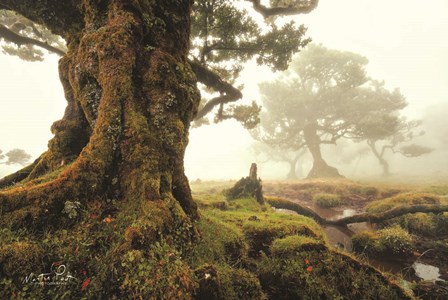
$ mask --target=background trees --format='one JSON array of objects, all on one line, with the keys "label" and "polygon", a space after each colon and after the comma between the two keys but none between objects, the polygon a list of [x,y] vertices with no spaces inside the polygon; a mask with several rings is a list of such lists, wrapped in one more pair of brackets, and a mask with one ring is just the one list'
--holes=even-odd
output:
[{"label": "background trees", "polygon": [[391,91],[385,88],[384,83],[370,79],[366,73],[367,59],[357,54],[328,49],[321,45],[309,44],[307,48],[296,56],[287,72],[272,82],[266,82],[259,85],[264,109],[260,126],[253,135],[258,140],[272,146],[282,148],[286,151],[294,150],[297,155],[305,145],[313,157],[313,166],[307,177],[327,177],[340,176],[338,171],[326,163],[321,152],[321,144],[334,144],[341,138],[347,138],[356,141],[366,141],[387,175],[389,166],[384,157],[387,149],[400,153],[408,157],[415,157],[430,152],[429,148],[416,145],[404,145],[416,135],[412,132],[420,123],[416,121],[408,121],[399,115],[401,110],[408,104],[398,89]]},{"label": "background trees", "polygon": [[24,166],[28,163],[31,158],[31,155],[30,155],[23,150],[21,149],[14,149],[9,151],[4,154],[1,152],[3,152],[0,148],[0,164],[4,164],[8,165],[17,164]]}]

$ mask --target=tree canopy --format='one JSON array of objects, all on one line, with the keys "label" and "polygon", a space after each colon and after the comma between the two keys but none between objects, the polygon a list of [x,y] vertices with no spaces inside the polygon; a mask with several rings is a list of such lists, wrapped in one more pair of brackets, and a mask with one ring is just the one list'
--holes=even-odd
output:
[{"label": "tree canopy", "polygon": [[8,165],[17,164],[24,166],[28,163],[31,158],[31,155],[30,155],[23,150],[21,149],[13,149],[9,151],[4,154],[2,154],[2,150],[0,148],[0,164],[4,164]]},{"label": "tree canopy", "polygon": [[[260,126],[257,131],[256,138],[268,144],[293,150],[297,153],[305,146],[309,149],[313,157],[314,163],[308,177],[339,176],[337,170],[327,165],[322,156],[319,145],[326,144],[334,144],[341,138],[348,138],[356,141],[367,140],[370,146],[379,140],[394,139],[394,147],[410,138],[409,129],[416,121],[408,122],[399,116],[399,112],[407,105],[404,97],[398,89],[391,91],[385,88],[384,83],[369,78],[365,69],[368,62],[366,58],[354,53],[329,49],[321,45],[310,44],[295,57],[289,69],[274,81],[260,84],[260,88],[264,109]],[[425,149],[403,148],[409,155]]]}]

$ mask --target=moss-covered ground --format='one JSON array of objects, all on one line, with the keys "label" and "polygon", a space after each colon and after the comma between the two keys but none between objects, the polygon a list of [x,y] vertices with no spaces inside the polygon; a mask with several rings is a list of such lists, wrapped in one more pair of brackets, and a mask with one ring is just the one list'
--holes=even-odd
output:
[{"label": "moss-covered ground", "polygon": [[[106,207],[99,202],[92,201],[88,207],[81,209],[74,204],[66,209],[64,219],[69,225],[62,229],[39,233],[29,230],[4,227],[0,231],[0,299],[309,299],[412,299],[411,291],[401,287],[399,277],[383,273],[367,264],[364,258],[336,249],[329,243],[322,227],[311,218],[295,214],[281,214],[266,204],[261,204],[251,198],[228,200],[222,190],[232,186],[232,182],[204,183],[197,182],[192,184],[194,198],[200,209],[200,219],[193,224],[200,237],[191,244],[182,240],[188,230],[183,224],[169,226],[169,231],[164,231],[163,223],[170,219],[159,206],[168,205],[161,203],[148,203],[147,207],[111,203]],[[393,205],[408,205],[421,202],[433,204],[445,203],[448,189],[442,186],[415,189],[365,185],[346,181],[305,181],[292,184],[265,183],[265,194],[278,196],[293,195],[312,202],[320,194],[337,195],[343,206],[379,211]],[[427,240],[436,251],[429,251],[426,257],[440,258],[448,246],[440,236],[446,234],[447,214],[413,214],[394,219],[379,225],[378,231],[367,234],[360,247],[370,245],[372,252],[414,255],[418,252],[422,253],[429,244],[419,245],[423,240],[421,236],[434,236]],[[70,212],[74,223],[70,226]],[[160,223],[158,227],[150,227]]]},{"label": "moss-covered ground", "polygon": [[[417,296],[423,299],[448,299],[448,289],[446,283],[448,279],[448,212],[440,213],[410,213],[375,224],[364,231],[355,226],[348,226],[356,232],[352,237],[353,254],[363,260],[371,261],[381,268],[389,269],[390,263],[401,266],[397,276],[405,275],[406,279],[411,281],[410,286],[414,289]],[[448,204],[448,187],[445,182],[410,182],[406,184],[402,182],[377,182],[361,183],[343,179],[336,180],[312,180],[277,182],[264,182],[265,194],[277,197],[267,201],[271,203],[280,202],[281,207],[297,210],[296,204],[313,209],[319,213],[329,213],[325,217],[343,217],[343,211],[350,211],[356,213],[383,214],[387,211],[416,206],[443,206]],[[412,265],[415,261],[440,268],[440,276],[437,284],[433,281],[425,282],[414,275]],[[291,204],[285,203],[285,199],[289,200]]]}]

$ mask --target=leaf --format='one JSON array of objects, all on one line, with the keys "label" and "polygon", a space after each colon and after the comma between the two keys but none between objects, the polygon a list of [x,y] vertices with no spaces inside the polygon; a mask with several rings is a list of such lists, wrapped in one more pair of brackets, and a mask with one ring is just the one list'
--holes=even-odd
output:
[{"label": "leaf", "polygon": [[88,286],[90,283],[91,279],[90,277],[85,280],[84,281],[81,287],[81,291],[84,291]]}]

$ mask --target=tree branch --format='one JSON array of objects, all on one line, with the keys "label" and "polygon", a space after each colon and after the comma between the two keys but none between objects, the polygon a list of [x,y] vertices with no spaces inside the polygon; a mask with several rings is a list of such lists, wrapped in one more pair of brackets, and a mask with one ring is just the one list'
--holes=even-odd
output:
[{"label": "tree branch", "polygon": [[[32,0],[0,0],[0,8],[4,8],[8,10],[14,11],[34,22],[43,25],[49,29],[55,34],[68,38],[64,35],[74,28],[82,28],[84,20],[80,8],[81,0],[38,0],[40,1]],[[57,18],[53,15],[56,11],[58,14]]]},{"label": "tree branch", "polygon": [[230,102],[234,102],[241,98],[242,98],[242,93],[237,89],[230,84],[222,80],[220,76],[199,63],[191,60],[189,62],[191,66],[194,73],[196,74],[198,81],[215,90],[221,93],[221,96],[216,97],[208,101],[205,105],[197,114],[195,118],[197,120],[203,117],[213,110],[214,107],[225,104]]},{"label": "tree branch", "polygon": [[400,207],[391,209],[382,213],[375,214],[365,213],[353,216],[343,218],[336,220],[326,220],[325,223],[329,225],[345,225],[353,223],[367,222],[374,223],[379,223],[383,221],[411,213],[415,213],[419,212],[424,213],[440,213],[448,211],[448,205],[414,205],[412,206]]},{"label": "tree branch", "polygon": [[322,217],[312,210],[297,203],[289,201],[285,199],[269,197],[265,197],[266,201],[272,206],[276,208],[287,209],[294,211],[299,214],[312,218],[317,222],[323,225],[345,226],[349,224],[363,222],[378,223],[397,217],[407,214],[420,212],[425,213],[440,213],[448,211],[448,205],[417,205],[394,208],[384,212],[376,214],[364,213],[335,220],[329,220]]},{"label": "tree branch", "polygon": [[5,26],[0,24],[0,38],[6,39],[5,40],[13,43],[20,47],[22,45],[34,45],[45,49],[49,51],[57,54],[61,56],[62,56],[66,53],[65,52],[57,48],[52,46],[45,42],[39,41],[39,40],[23,36],[20,35],[12,31]]},{"label": "tree branch", "polygon": [[251,2],[252,2],[254,10],[261,14],[265,18],[272,16],[281,15],[289,15],[306,14],[310,12],[316,8],[318,4],[319,0],[297,0],[292,2],[295,2],[286,7],[267,7],[264,5],[262,5],[260,0],[245,0]]}]

